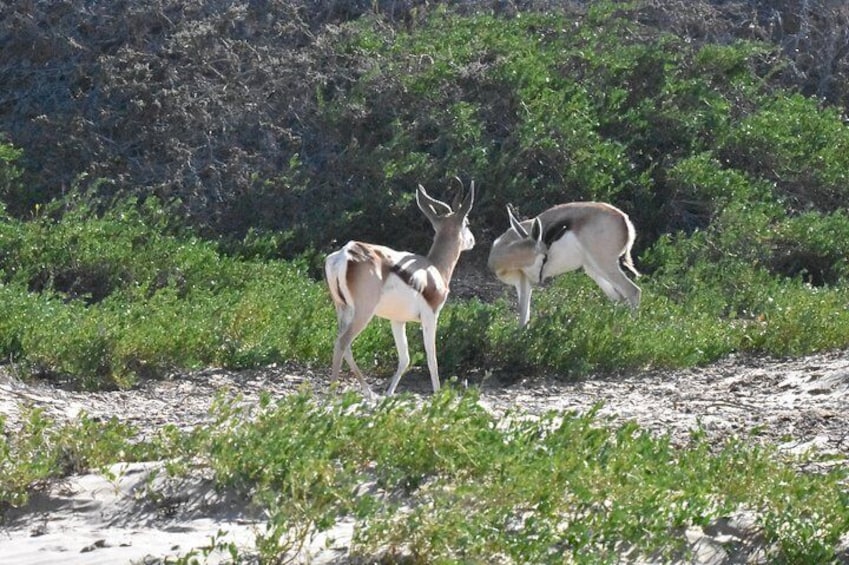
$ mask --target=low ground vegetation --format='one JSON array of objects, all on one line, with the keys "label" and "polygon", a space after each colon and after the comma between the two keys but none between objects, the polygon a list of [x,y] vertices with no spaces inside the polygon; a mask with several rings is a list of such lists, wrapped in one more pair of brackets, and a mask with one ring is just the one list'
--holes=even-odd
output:
[{"label": "low ground vegetation", "polygon": [[[222,397],[211,409],[212,425],[186,432],[170,426],[140,442],[132,429],[115,421],[97,422],[87,417],[59,426],[38,409],[24,415],[21,430],[0,442],[0,505],[25,504],[26,488],[77,469],[105,469],[117,460],[165,460],[163,472],[178,476],[211,471],[216,487],[252,503],[267,520],[257,533],[255,549],[224,547],[238,563],[257,555],[262,563],[286,562],[308,539],[346,517],[357,522],[349,557],[418,563],[450,562],[561,563],[564,559],[578,563],[617,562],[623,555],[688,562],[682,531],[691,526],[705,526],[742,511],[757,517],[750,534],[759,540],[748,548],[727,548],[776,563],[834,562],[849,523],[843,471],[799,475],[797,461],[739,436],[714,445],[695,429],[687,445],[672,445],[668,437],[657,437],[630,423],[615,423],[592,410],[584,413],[547,412],[534,419],[517,412],[498,419],[481,407],[474,389],[461,393],[450,387],[424,401],[404,394],[368,406],[357,393],[318,397],[303,391],[273,402],[268,396],[252,407]],[[186,564],[200,556],[200,550],[185,555]]]}]

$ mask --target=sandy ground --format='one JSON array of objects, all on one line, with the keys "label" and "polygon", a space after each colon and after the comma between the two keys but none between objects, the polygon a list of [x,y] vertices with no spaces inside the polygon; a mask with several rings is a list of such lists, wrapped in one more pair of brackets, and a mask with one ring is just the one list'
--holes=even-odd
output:
[{"label": "sandy ground", "polygon": [[[813,449],[843,455],[836,464],[849,455],[849,352],[841,351],[788,360],[730,358],[708,367],[679,371],[656,371],[591,379],[573,384],[538,379],[516,380],[509,384],[490,378],[470,384],[481,388],[481,403],[497,414],[516,411],[529,416],[547,411],[585,410],[602,401],[602,413],[615,419],[632,420],[657,433],[670,435],[675,442],[686,443],[691,430],[699,425],[716,442],[735,435],[774,444],[793,452]],[[228,555],[203,550],[213,538],[250,549],[255,534],[263,528],[262,517],[252,513],[246,502],[214,492],[204,473],[177,481],[157,472],[159,463],[117,465],[107,473],[71,477],[36,494],[28,506],[8,513],[0,532],[1,563],[77,564],[156,563],[195,551],[200,563],[226,562]],[[210,403],[222,389],[253,403],[264,390],[277,398],[306,386],[326,391],[327,372],[293,367],[275,367],[239,372],[211,369],[148,383],[128,391],[86,393],[64,390],[42,383],[22,383],[7,366],[0,374],[0,414],[7,416],[7,427],[13,430],[24,406],[39,406],[56,418],[73,418],[83,411],[94,417],[117,417],[150,434],[169,422],[187,428],[208,422]],[[759,558],[750,515],[739,515],[707,528],[692,529],[684,533],[697,554],[696,563],[728,563]],[[299,554],[295,562],[344,563],[354,525],[344,522]],[[424,370],[415,370],[403,379],[398,391],[429,395],[429,381]],[[749,544],[745,556],[725,554],[721,543],[737,538]],[[374,391],[382,390],[387,382],[372,381]]]}]

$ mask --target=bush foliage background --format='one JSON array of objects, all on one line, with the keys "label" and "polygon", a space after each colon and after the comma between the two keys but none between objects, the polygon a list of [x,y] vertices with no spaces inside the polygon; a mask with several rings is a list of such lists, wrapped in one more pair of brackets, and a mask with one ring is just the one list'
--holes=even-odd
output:
[{"label": "bush foliage background", "polygon": [[[87,386],[123,385],[176,368],[215,364],[237,367],[274,362],[326,363],[335,329],[318,267],[322,254],[352,237],[425,252],[430,230],[412,202],[417,182],[441,196],[454,174],[480,188],[472,219],[479,246],[460,261],[480,266],[491,242],[507,225],[503,206],[510,201],[530,216],[557,202],[591,199],[611,201],[630,214],[638,227],[637,262],[643,272],[644,306],[635,317],[606,303],[585,276],[563,277],[535,297],[535,321],[526,333],[517,330],[510,300],[451,300],[440,326],[440,356],[445,371],[521,369],[562,374],[704,363],[734,351],[792,355],[849,344],[847,273],[849,130],[846,125],[849,9],[837,2],[543,2],[304,2],[300,0],[159,2],[12,2],[0,7],[0,133],[0,196],[5,207],[0,232],[1,354],[45,374],[69,376]],[[380,372],[394,365],[391,335],[378,324],[357,341],[357,355]]]},{"label": "bush foliage background", "polygon": [[[849,346],[847,171],[849,167],[849,6],[832,0],[657,0],[582,2],[542,0],[192,0],[13,0],[0,5],[0,356],[28,372],[84,388],[128,387],[140,380],[207,365],[238,368],[277,363],[328,365],[336,323],[319,271],[323,254],[352,237],[424,252],[430,244],[429,227],[412,200],[418,182],[440,197],[454,175],[480,187],[472,220],[479,247],[461,257],[463,281],[443,311],[437,340],[443,379],[545,374],[562,378],[703,364],[734,352],[784,356]],[[215,423],[184,432],[168,425],[151,439],[118,422],[87,418],[62,426],[35,408],[24,412],[18,430],[0,435],[0,515],[49,479],[124,460],[167,460],[171,472],[196,474],[198,463],[212,471],[217,487],[233,489],[262,508],[268,528],[255,539],[260,561],[275,562],[343,516],[358,521],[351,552],[366,559],[563,561],[614,560],[625,544],[642,555],[671,558],[681,550],[681,527],[708,525],[740,509],[757,511],[759,533],[777,562],[832,562],[842,557],[847,519],[844,468],[837,462],[822,473],[802,473],[754,436],[712,445],[698,429],[683,447],[627,424],[615,427],[595,412],[497,420],[480,406],[475,392],[447,389],[423,401],[401,395],[366,405],[353,393],[317,398],[301,393],[248,408],[223,396],[209,409]],[[535,294],[532,323],[518,329],[513,295],[481,270],[492,240],[507,227],[504,208],[511,201],[528,217],[557,202],[588,199],[609,200],[629,213],[638,227],[637,264],[642,271],[643,305],[636,314],[610,304],[585,275],[563,276]],[[375,322],[354,345],[359,364],[371,374],[389,374],[396,360],[388,325]],[[424,364],[420,339],[411,339],[414,363]]]}]

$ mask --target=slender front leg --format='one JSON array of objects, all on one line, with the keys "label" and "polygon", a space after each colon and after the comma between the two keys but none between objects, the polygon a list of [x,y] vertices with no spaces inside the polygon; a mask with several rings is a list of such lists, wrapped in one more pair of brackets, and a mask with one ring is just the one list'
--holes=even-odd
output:
[{"label": "slender front leg", "polygon": [[396,321],[391,321],[391,326],[396,347],[398,354],[398,363],[396,371],[392,379],[386,395],[393,395],[402,375],[406,372],[410,363],[409,351],[404,322]]},{"label": "slender front leg", "polygon": [[424,346],[426,351],[428,365],[434,393],[438,392],[440,388],[440,382],[438,374],[438,366],[436,352],[436,333],[438,313],[421,317]]},{"label": "slender front leg", "polygon": [[518,302],[520,322],[520,326],[523,327],[528,324],[530,316],[530,308],[532,289],[530,280],[527,276],[521,275],[520,281],[516,286],[518,297]]}]

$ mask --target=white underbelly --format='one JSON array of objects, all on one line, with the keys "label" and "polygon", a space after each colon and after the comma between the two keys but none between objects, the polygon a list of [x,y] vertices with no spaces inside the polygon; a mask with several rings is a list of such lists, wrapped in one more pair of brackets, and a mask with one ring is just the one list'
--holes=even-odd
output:
[{"label": "white underbelly", "polygon": [[374,313],[379,317],[391,320],[408,322],[419,321],[421,317],[420,310],[423,300],[420,294],[408,286],[399,279],[393,275],[387,281]]},{"label": "white underbelly", "polygon": [[567,272],[576,270],[583,266],[584,262],[584,250],[577,239],[571,231],[563,237],[553,243],[549,249],[547,260],[543,269],[543,279]]}]

